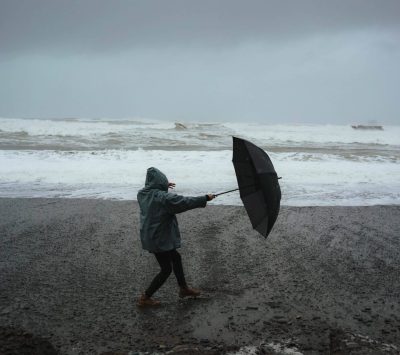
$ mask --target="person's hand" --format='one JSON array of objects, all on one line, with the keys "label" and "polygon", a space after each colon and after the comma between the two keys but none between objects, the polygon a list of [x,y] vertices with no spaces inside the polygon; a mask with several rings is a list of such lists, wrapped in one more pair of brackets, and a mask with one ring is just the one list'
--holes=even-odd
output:
[{"label": "person's hand", "polygon": [[168,182],[168,188],[173,189],[175,189],[173,188],[177,185],[173,182]]},{"label": "person's hand", "polygon": [[207,200],[210,201],[214,199],[215,197],[215,195],[213,194],[207,194]]}]

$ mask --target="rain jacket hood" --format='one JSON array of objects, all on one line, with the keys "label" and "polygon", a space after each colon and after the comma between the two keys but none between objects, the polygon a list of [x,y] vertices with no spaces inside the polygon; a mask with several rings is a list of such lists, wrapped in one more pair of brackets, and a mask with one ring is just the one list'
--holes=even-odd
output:
[{"label": "rain jacket hood", "polygon": [[207,196],[191,197],[185,197],[172,193],[168,193],[168,179],[161,171],[156,168],[152,167],[147,170],[145,187],[138,192],[137,198],[140,208],[140,235],[143,249],[147,250],[153,253],[157,253],[175,249],[181,247],[181,239],[176,214],[195,208],[206,206],[207,200]]},{"label": "rain jacket hood", "polygon": [[145,189],[158,189],[164,191],[168,191],[168,180],[164,173],[163,173],[159,170],[156,168],[152,167],[147,170],[145,185]]}]

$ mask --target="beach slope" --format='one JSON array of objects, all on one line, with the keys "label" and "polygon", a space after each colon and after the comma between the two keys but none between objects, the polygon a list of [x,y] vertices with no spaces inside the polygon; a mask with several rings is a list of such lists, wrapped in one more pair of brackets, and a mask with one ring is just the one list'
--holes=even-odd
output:
[{"label": "beach slope", "polygon": [[342,207],[283,207],[272,233],[266,240],[253,231],[243,207],[223,206],[209,206],[179,215],[183,244],[180,250],[189,284],[204,290],[199,299],[180,300],[173,274],[156,296],[163,303],[159,309],[139,310],[134,302],[158,271],[155,257],[141,250],[139,238],[139,213],[137,202],[73,199],[12,199],[2,198],[0,205],[0,346],[12,348],[20,337],[9,334],[12,329],[43,339],[62,354],[144,351],[182,353],[221,353],[249,346],[248,350],[287,347],[304,354],[325,353],[345,353],[349,349],[363,353],[398,353],[400,346],[400,206]]}]

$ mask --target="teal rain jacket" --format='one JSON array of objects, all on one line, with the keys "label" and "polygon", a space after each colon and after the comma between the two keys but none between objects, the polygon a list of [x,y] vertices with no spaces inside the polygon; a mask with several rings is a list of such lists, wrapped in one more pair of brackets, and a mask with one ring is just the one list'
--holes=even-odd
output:
[{"label": "teal rain jacket", "polygon": [[143,249],[153,253],[163,252],[175,249],[181,247],[181,239],[177,219],[175,214],[199,207],[205,207],[207,202],[207,196],[193,197],[186,197],[171,193],[168,193],[168,179],[162,172],[152,166],[147,171],[145,187],[138,192],[137,198],[140,208],[140,235]]}]

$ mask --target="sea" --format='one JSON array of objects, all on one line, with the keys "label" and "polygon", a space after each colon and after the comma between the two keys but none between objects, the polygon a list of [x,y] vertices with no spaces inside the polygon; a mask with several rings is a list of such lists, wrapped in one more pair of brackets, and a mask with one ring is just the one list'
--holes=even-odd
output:
[{"label": "sea", "polygon": [[[384,126],[384,130],[355,130],[350,125],[278,124],[219,122],[180,122],[133,118],[121,119],[56,118],[52,119],[0,118],[0,197],[93,198],[100,199],[135,200],[138,190],[143,187],[147,168],[156,167],[165,173],[171,182],[176,182],[175,193],[192,196],[210,193],[216,193],[236,188],[237,182],[232,162],[232,136],[241,137],[254,143],[266,151],[270,157],[278,174],[282,192],[281,205],[298,206],[317,206],[386,205],[400,204],[400,126]],[[239,193],[233,192],[217,197],[212,204],[241,205]]]}]

